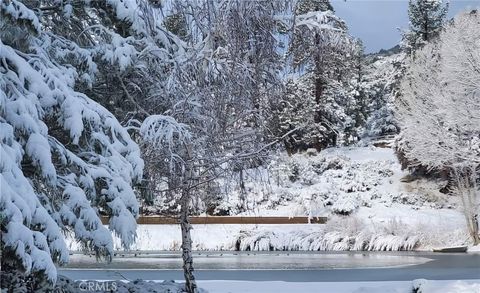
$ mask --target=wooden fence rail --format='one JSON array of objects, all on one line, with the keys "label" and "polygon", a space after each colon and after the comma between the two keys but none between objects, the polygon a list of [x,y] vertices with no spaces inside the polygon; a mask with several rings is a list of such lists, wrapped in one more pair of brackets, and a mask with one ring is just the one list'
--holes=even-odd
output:
[{"label": "wooden fence rail", "polygon": [[[314,217],[310,219],[307,217],[275,217],[269,216],[263,217],[241,216],[194,216],[190,218],[191,224],[309,224],[307,223],[316,224],[325,224],[327,221],[327,217]],[[177,218],[160,216],[141,216],[137,219],[137,223],[141,225],[166,225],[179,224],[179,219]],[[108,217],[102,216],[102,223],[107,225],[109,220]]]}]

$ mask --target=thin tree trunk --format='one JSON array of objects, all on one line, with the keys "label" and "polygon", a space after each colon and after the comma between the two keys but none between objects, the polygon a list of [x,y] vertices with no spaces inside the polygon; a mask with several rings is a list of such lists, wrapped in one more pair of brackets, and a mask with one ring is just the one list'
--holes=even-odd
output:
[{"label": "thin tree trunk", "polygon": [[188,187],[182,191],[181,205],[180,224],[181,228],[182,238],[182,252],[183,264],[184,276],[186,284],[185,286],[186,292],[191,293],[198,293],[196,281],[193,272],[194,272],[192,252],[192,243],[190,231],[192,227],[189,220],[189,214],[190,192]]},{"label": "thin tree trunk", "polygon": [[462,167],[453,169],[453,175],[457,182],[457,186],[458,192],[461,198],[463,208],[463,212],[465,216],[468,230],[473,241],[473,244],[476,245],[480,244],[479,225],[478,219],[479,193],[478,195],[477,178],[478,166],[474,165],[473,167]]},{"label": "thin tree trunk", "polygon": [[471,227],[471,234],[474,243],[472,244],[476,245],[479,245],[480,243],[479,227],[478,218],[478,214],[476,214],[472,217],[471,222],[472,220]]}]

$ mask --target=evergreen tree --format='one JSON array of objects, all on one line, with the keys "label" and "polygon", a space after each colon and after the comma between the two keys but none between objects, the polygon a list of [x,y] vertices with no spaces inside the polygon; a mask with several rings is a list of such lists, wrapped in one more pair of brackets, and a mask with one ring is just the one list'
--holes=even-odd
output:
[{"label": "evergreen tree", "polygon": [[394,50],[389,50],[384,53],[380,53],[368,56],[365,60],[365,71],[361,81],[360,90],[364,102],[366,117],[365,130],[362,136],[369,137],[379,137],[398,133],[399,127],[394,116],[394,104],[395,100],[399,95],[399,84],[405,73],[406,65],[406,54],[402,52],[396,54]]},{"label": "evergreen tree", "polygon": [[406,37],[409,44],[410,48],[414,50],[423,44],[431,40],[437,36],[444,23],[448,10],[448,3],[444,4],[442,0],[410,0],[409,3],[408,11],[410,23],[410,31]]},{"label": "evergreen tree", "polygon": [[334,11],[334,9],[329,0],[299,0],[297,4],[295,13],[298,15],[314,11]]},{"label": "evergreen tree", "polygon": [[291,59],[287,65],[293,72],[285,82],[287,93],[282,97],[282,101],[276,108],[281,132],[297,129],[296,133],[289,136],[286,145],[289,152],[294,152],[308,148],[315,148],[319,151],[327,147],[355,141],[358,136],[355,132],[358,124],[364,120],[359,116],[357,111],[361,104],[357,102],[358,94],[357,86],[362,69],[360,65],[363,54],[363,49],[360,43],[348,34],[345,22],[333,14],[328,1],[309,1],[305,0],[298,3],[295,10],[296,16],[288,54]]},{"label": "evergreen tree", "polygon": [[[97,79],[106,70],[114,77],[130,69],[138,53],[136,40],[127,35],[146,30],[145,23],[136,22],[137,7],[123,1],[92,2],[72,1],[12,1],[0,1],[0,181],[1,267],[2,271],[1,286],[12,292],[35,292],[38,288],[54,284],[57,277],[55,263],[62,264],[68,262],[68,249],[64,240],[64,233],[69,232],[85,249],[95,251],[97,256],[110,259],[113,254],[113,231],[127,249],[136,239],[136,219],[139,208],[132,185],[141,180],[144,163],[140,156],[140,149],[114,115],[99,103],[108,102],[109,94],[96,91]],[[104,227],[99,215],[109,217],[109,228]]]}]

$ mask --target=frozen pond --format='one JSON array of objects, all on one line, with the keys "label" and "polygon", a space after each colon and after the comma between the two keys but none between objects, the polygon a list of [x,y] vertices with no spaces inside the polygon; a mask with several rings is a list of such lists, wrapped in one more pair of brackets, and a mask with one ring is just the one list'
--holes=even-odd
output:
[{"label": "frozen pond", "polygon": [[[416,265],[428,262],[429,258],[408,254],[380,253],[360,253],[356,252],[344,253],[316,253],[294,252],[241,252],[236,253],[230,252],[198,252],[194,254],[195,270],[301,270],[324,269],[370,268],[394,267]],[[88,256],[79,254],[71,255],[69,267],[74,268],[97,268],[120,269],[148,269],[169,270],[182,269],[181,253],[159,252],[158,253],[140,254],[135,255],[130,253],[116,256],[111,263],[97,262],[94,256]]]},{"label": "frozen pond", "polygon": [[[195,274],[198,280],[237,280],[260,281],[313,282],[389,281],[409,281],[420,278],[436,280],[480,279],[480,254],[438,254],[426,252],[261,252],[257,253],[251,252],[203,252],[195,253],[194,264],[196,270]],[[67,268],[60,268],[59,273],[74,279],[119,280],[133,280],[137,279],[152,280],[180,280],[184,277],[181,268],[181,257],[180,253],[164,252],[148,253],[150,254],[116,256],[111,264],[97,263],[94,257],[79,255],[71,255],[71,262]]]}]

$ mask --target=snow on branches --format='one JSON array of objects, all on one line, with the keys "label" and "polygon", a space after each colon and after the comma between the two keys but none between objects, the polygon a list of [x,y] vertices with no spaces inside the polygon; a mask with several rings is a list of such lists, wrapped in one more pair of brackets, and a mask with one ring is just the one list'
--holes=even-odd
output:
[{"label": "snow on branches", "polygon": [[412,165],[422,165],[430,169],[434,169],[459,164],[480,164],[480,158],[480,126],[480,74],[478,68],[480,61],[480,29],[478,12],[463,14],[455,18],[454,22],[448,26],[440,36],[438,43],[431,43],[419,52],[411,63],[405,80],[402,85],[402,96],[398,103],[398,112],[401,119],[403,131],[399,146]]},{"label": "snow on branches", "polygon": [[461,14],[440,34],[438,42],[429,44],[416,53],[415,59],[411,62],[407,77],[402,84],[402,97],[398,105],[403,131],[397,145],[413,169],[420,166],[428,170],[441,171],[446,170],[455,182],[455,193],[461,197],[468,228],[475,245],[480,243],[478,216],[480,208],[480,195],[478,186],[480,162],[480,53],[480,17],[476,11]]},{"label": "snow on branches", "polygon": [[[132,140],[127,132],[110,112],[84,94],[75,90],[82,70],[86,69],[91,80],[96,69],[91,52],[81,48],[75,42],[46,31],[32,9],[17,1],[1,1],[0,6],[0,111],[0,205],[2,237],[1,242],[3,251],[2,266],[29,273],[43,273],[50,282],[56,281],[55,261],[61,264],[68,262],[68,252],[62,232],[71,230],[84,247],[96,251],[98,256],[110,256],[113,252],[112,230],[122,241],[124,247],[129,247],[136,238],[136,223],[139,207],[131,186],[142,177],[143,165],[139,148]],[[20,40],[12,39],[8,31],[18,25],[29,31],[29,36]],[[99,214],[110,216],[109,230],[102,225]]]}]

